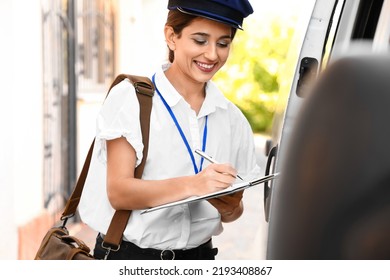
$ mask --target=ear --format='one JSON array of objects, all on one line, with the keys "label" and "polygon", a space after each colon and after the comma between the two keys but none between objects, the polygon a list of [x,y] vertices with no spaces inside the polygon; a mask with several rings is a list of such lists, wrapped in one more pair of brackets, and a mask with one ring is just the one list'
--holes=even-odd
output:
[{"label": "ear", "polygon": [[165,39],[167,44],[168,48],[173,51],[176,49],[175,41],[176,35],[175,37],[175,33],[172,27],[166,25],[164,28]]}]

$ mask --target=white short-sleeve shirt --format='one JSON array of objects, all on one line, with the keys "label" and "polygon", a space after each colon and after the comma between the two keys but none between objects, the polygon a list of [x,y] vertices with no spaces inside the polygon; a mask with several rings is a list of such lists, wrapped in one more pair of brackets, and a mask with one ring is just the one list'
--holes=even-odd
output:
[{"label": "white short-sleeve shirt", "polygon": [[[246,119],[239,109],[224,97],[212,81],[208,82],[206,88],[206,97],[198,115],[196,113],[169,82],[164,73],[164,67],[156,71],[155,80],[156,86],[174,113],[193,151],[202,147],[205,119],[208,115],[207,129],[206,152],[221,163],[229,163],[236,168],[240,175],[249,179],[259,176],[259,168],[256,163],[253,133]],[[128,80],[124,80],[112,89],[98,114],[95,146],[89,171],[79,206],[80,215],[83,221],[95,230],[105,234],[115,211],[108,201],[106,190],[106,141],[124,136],[134,148],[137,156],[137,164],[141,162],[143,147],[139,119],[139,104],[133,87]],[[222,232],[221,218],[217,210],[206,200],[196,203],[168,208],[141,215],[139,210],[133,210],[124,233],[124,238],[143,248],[170,249],[187,249],[196,247]],[[142,179],[157,180],[194,174],[194,167],[181,135],[157,92],[153,97],[150,127],[149,151]],[[198,166],[201,158],[194,152],[195,159]],[[210,164],[204,160],[203,168]]]}]

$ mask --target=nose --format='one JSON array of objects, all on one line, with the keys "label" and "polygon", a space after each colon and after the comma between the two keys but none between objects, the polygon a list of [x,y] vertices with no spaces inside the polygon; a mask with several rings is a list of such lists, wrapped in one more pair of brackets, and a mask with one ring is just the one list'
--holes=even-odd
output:
[{"label": "nose", "polygon": [[207,47],[207,48],[204,55],[206,56],[204,57],[211,61],[213,61],[217,59],[218,58],[218,54],[216,45],[214,44],[209,44]]}]

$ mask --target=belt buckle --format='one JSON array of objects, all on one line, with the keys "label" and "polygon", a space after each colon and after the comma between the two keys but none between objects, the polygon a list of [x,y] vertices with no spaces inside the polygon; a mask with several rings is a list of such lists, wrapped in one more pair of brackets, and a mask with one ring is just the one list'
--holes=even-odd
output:
[{"label": "belt buckle", "polygon": [[160,258],[162,260],[174,260],[175,258],[175,252],[173,250],[169,249],[165,249],[161,251]]}]

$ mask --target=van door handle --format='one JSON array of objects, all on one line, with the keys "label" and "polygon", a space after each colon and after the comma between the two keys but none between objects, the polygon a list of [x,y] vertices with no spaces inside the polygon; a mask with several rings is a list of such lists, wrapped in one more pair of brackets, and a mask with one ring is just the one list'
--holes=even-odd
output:
[{"label": "van door handle", "polygon": [[309,84],[315,79],[318,69],[318,61],[316,58],[308,57],[304,57],[301,61],[299,71],[299,78],[297,84],[296,94],[300,97],[304,97],[306,96]]},{"label": "van door handle", "polygon": [[[270,181],[266,181],[264,184],[264,207],[265,219],[268,223],[269,217],[270,201],[271,189],[270,185]],[[276,158],[278,149],[278,146],[274,146],[269,152],[267,161],[266,166],[265,172],[265,176],[269,175],[273,158]]]}]

